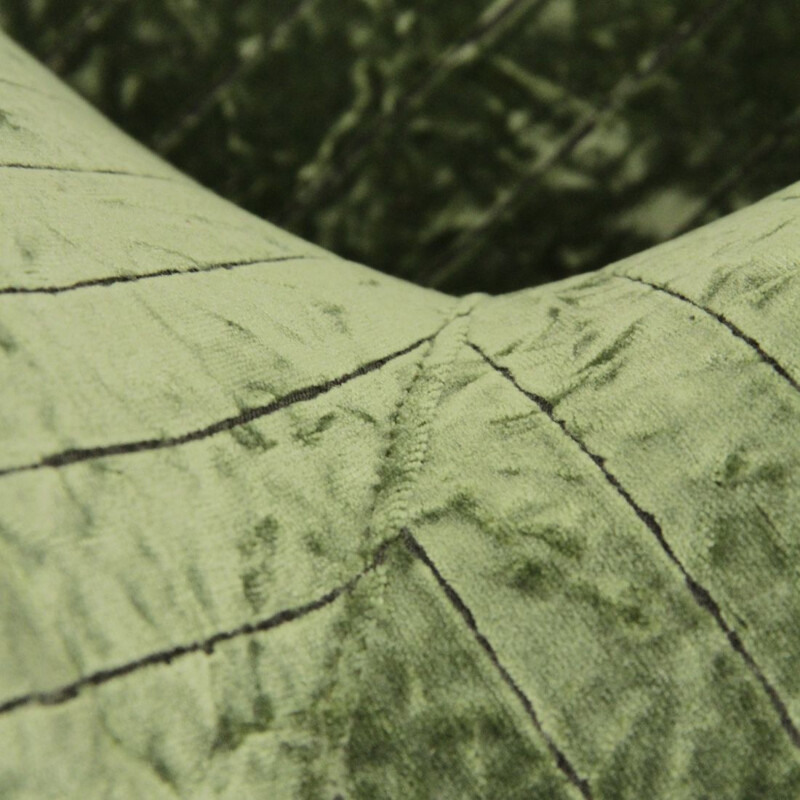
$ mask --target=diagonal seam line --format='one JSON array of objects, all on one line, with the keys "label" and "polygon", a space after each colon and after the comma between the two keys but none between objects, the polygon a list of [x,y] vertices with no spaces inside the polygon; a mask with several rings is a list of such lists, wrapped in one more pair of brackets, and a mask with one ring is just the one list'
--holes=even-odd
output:
[{"label": "diagonal seam line", "polygon": [[94,672],[66,685],[48,691],[34,692],[9,699],[0,703],[0,715],[9,713],[19,708],[32,705],[52,706],[62,704],[77,697],[82,690],[90,686],[97,686],[157,664],[169,665],[176,659],[201,651],[208,655],[212,654],[216,645],[222,642],[276,628],[331,604],[345,592],[350,592],[361,579],[384,562],[388,548],[401,537],[397,534],[381,543],[376,550],[372,559],[364,569],[349,580],[310,602],[283,610],[267,618],[251,623],[246,623],[234,629],[219,632],[206,639],[154,652],[119,666]]},{"label": "diagonal seam line", "polygon": [[591,800],[592,796],[587,780],[580,777],[576,770],[542,726],[537,713],[530,700],[500,661],[495,649],[478,627],[472,612],[454,588],[443,576],[426,551],[406,526],[399,531],[402,540],[410,552],[425,564],[441,587],[448,599],[463,619],[482,648],[486,653],[504,681],[511,689],[520,701],[535,727],[545,740],[548,748],[554,757],[558,767],[571,783],[578,788],[585,800]]},{"label": "diagonal seam line", "polygon": [[[475,298],[470,307],[451,316],[429,337],[431,346],[418,363],[416,372],[406,387],[391,417],[391,427],[389,433],[389,443],[383,455],[383,464],[379,465],[379,470],[386,464],[389,457],[395,453],[395,442],[400,423],[400,416],[414,388],[426,372],[426,364],[433,351],[437,340],[456,320],[464,318],[470,319],[472,313],[484,298]],[[402,503],[406,491],[412,491],[416,478],[424,465],[428,448],[427,439],[420,440],[418,433],[414,438],[415,443],[405,455],[400,455],[398,467],[404,478],[396,487],[391,502]],[[435,404],[429,415],[421,413],[418,431],[422,431],[432,422],[436,412]],[[370,518],[377,507],[380,498],[376,494]]]},{"label": "diagonal seam line", "polygon": [[239,267],[296,260],[320,258],[319,256],[300,254],[294,254],[285,256],[212,263],[208,264],[191,266],[184,268],[170,268],[144,273],[116,275],[90,279],[85,279],[69,284],[37,287],[11,286],[0,288],[0,295],[35,294],[59,294],[85,288],[110,286],[120,283],[131,283],[153,278],[210,272],[220,270],[231,270]]},{"label": "diagonal seam line", "polygon": [[755,351],[761,360],[772,368],[775,372],[789,383],[796,391],[800,392],[800,385],[777,360],[766,352],[756,340],[745,333],[721,313],[708,308],[677,291],[662,285],[652,283],[644,279],[626,274],[609,273],[614,277],[636,282],[649,287],[656,291],[669,295],[694,307],[710,316],[726,327],[732,334],[744,342]]},{"label": "diagonal seam line", "polygon": [[[396,435],[399,425],[400,415],[414,387],[423,374],[425,361],[430,353],[425,353],[417,364],[414,374],[402,392],[389,419],[388,443],[377,465],[377,472],[379,476],[386,465],[389,458],[394,453]],[[375,514],[381,496],[380,482],[374,492],[370,509],[366,516],[368,532],[373,523]],[[441,333],[455,320],[447,319],[429,338],[432,347]]]},{"label": "diagonal seam line", "polygon": [[665,553],[681,573],[695,601],[711,615],[725,635],[732,648],[740,655],[751,672],[761,685],[778,715],[781,725],[795,747],[800,749],[800,731],[792,720],[785,703],[745,646],[737,632],[730,627],[723,617],[721,609],[708,590],[694,579],[680,560],[665,537],[661,527],[652,514],[641,507],[613,474],[606,467],[604,458],[594,453],[566,427],[564,421],[554,416],[552,404],[543,397],[525,389],[519,384],[509,369],[493,361],[475,343],[469,342],[469,346],[474,350],[497,372],[509,381],[518,391],[538,405],[562,430],[598,467],[609,482],[654,535]]},{"label": "diagonal seam line", "polygon": [[435,334],[422,338],[402,349],[362,365],[350,372],[322,383],[296,389],[266,405],[248,408],[236,415],[225,418],[205,427],[175,436],[118,443],[101,447],[69,449],[46,456],[36,462],[15,466],[0,468],[0,478],[15,474],[47,468],[59,468],[75,463],[107,457],[169,448],[201,440],[248,423],[299,402],[309,401],[360,376],[378,370],[388,363],[411,352],[432,339]]},{"label": "diagonal seam line", "polygon": [[11,163],[0,163],[0,169],[14,169],[36,171],[45,171],[86,174],[136,177],[145,179],[160,180],[171,182],[176,182],[176,178],[172,176],[165,176],[159,175],[138,173],[125,170],[119,170],[110,168],[106,169],[102,168],[97,169],[41,164],[43,165],[30,164],[19,162],[13,162]]}]

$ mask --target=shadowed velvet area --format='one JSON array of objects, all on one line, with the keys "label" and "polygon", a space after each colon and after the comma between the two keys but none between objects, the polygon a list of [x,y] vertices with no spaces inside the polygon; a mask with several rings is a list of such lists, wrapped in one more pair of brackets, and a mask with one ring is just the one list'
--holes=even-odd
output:
[{"label": "shadowed velvet area", "polygon": [[557,799],[797,798],[800,794],[800,274],[800,184],[689,234],[593,273],[505,295],[447,296],[337,257],[218,198],[121,133],[9,40],[0,37],[0,706],[0,796],[10,800],[62,798]]}]

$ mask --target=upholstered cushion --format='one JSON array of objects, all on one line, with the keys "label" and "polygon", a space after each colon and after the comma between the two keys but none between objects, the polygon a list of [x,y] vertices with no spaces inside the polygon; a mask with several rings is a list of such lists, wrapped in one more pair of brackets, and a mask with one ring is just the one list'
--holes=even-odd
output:
[{"label": "upholstered cushion", "polygon": [[693,233],[593,273],[502,296],[449,296],[344,260],[236,208],[167,165],[113,127],[15,45],[2,37],[0,51],[0,798],[438,798],[794,798],[800,796],[800,203],[800,183]]}]

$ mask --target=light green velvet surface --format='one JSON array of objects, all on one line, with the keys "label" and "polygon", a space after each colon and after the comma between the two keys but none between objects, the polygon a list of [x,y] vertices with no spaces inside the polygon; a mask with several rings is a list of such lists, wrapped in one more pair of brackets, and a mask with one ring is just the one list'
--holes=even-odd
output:
[{"label": "light green velvet surface", "polygon": [[122,135],[8,40],[0,43],[0,798],[442,798],[800,798],[800,241],[800,184],[687,236],[594,273],[509,295],[449,297],[338,258],[220,200]]}]

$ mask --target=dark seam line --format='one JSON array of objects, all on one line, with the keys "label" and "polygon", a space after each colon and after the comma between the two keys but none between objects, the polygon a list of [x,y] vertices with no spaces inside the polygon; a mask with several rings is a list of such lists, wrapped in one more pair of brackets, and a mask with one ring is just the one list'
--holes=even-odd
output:
[{"label": "dark seam line", "polygon": [[694,301],[688,297],[670,288],[649,282],[644,279],[624,274],[610,273],[615,277],[639,283],[687,303],[711,316],[730,330],[732,334],[746,343],[757,353],[761,360],[767,364],[779,375],[787,381],[796,391],[800,392],[800,384],[794,380],[784,367],[774,358],[764,351],[758,342],[746,334],[722,314],[714,311]]},{"label": "dark seam line", "polygon": [[444,591],[448,599],[462,617],[478,642],[487,654],[504,681],[517,696],[537,730],[545,740],[548,748],[554,757],[558,767],[573,785],[577,787],[586,800],[591,800],[592,796],[588,781],[580,777],[576,770],[543,728],[536,712],[530,700],[500,661],[498,655],[489,641],[479,630],[473,614],[461,597],[453,587],[443,576],[426,551],[406,526],[400,529],[400,535],[408,550],[426,565]]},{"label": "dark seam line", "polygon": [[265,263],[275,263],[306,258],[311,259],[313,255],[296,254],[278,257],[263,258],[225,262],[196,266],[191,266],[183,269],[171,268],[145,273],[110,276],[100,278],[80,280],[74,283],[65,285],[36,287],[13,286],[0,288],[0,295],[29,294],[58,294],[88,287],[108,286],[120,283],[131,283],[146,279],[178,275],[203,273],[219,270],[230,270],[238,267],[254,265]]},{"label": "dark seam line", "polygon": [[120,443],[101,447],[70,449],[44,457],[40,461],[18,466],[0,468],[0,478],[14,474],[46,468],[59,468],[75,463],[106,457],[169,448],[204,439],[248,423],[298,402],[309,401],[337,386],[342,385],[357,377],[379,369],[391,361],[410,352],[431,340],[433,336],[427,336],[400,350],[363,365],[348,373],[320,384],[305,387],[295,390],[265,405],[246,409],[239,414],[218,421],[208,426],[177,436]]},{"label": "dark seam line", "polygon": [[605,466],[605,459],[590,451],[585,444],[570,432],[563,421],[554,416],[552,404],[541,396],[526,390],[518,383],[509,369],[493,362],[477,345],[469,342],[470,346],[496,371],[508,380],[518,391],[538,405],[562,430],[599,468],[607,479],[655,536],[665,553],[681,572],[690,591],[696,602],[710,613],[726,636],[732,648],[741,656],[752,673],[761,684],[777,713],[781,724],[794,746],[800,749],[800,732],[790,717],[787,707],[747,649],[737,633],[725,622],[720,608],[707,589],[700,584],[692,577],[666,540],[661,527],[652,514],[640,507],[619,481]]},{"label": "dark seam line", "polygon": [[172,660],[201,651],[211,656],[217,643],[276,628],[330,604],[345,592],[350,592],[364,576],[384,563],[387,549],[399,538],[399,534],[383,542],[376,550],[372,560],[360,573],[317,599],[302,605],[283,610],[269,617],[253,623],[246,623],[234,629],[217,633],[206,639],[156,652],[117,667],[94,672],[71,683],[49,691],[35,692],[13,698],[0,704],[0,716],[21,707],[34,704],[46,706],[59,705],[77,697],[82,689],[88,686],[97,686],[155,664],[171,665]]},{"label": "dark seam line", "polygon": [[108,169],[93,169],[73,167],[67,167],[51,165],[39,165],[20,163],[5,163],[0,165],[0,169],[14,169],[38,171],[46,171],[87,174],[106,175],[125,176],[156,180],[162,180],[170,182],[176,182],[175,177],[157,175],[145,174],[122,170]]}]

